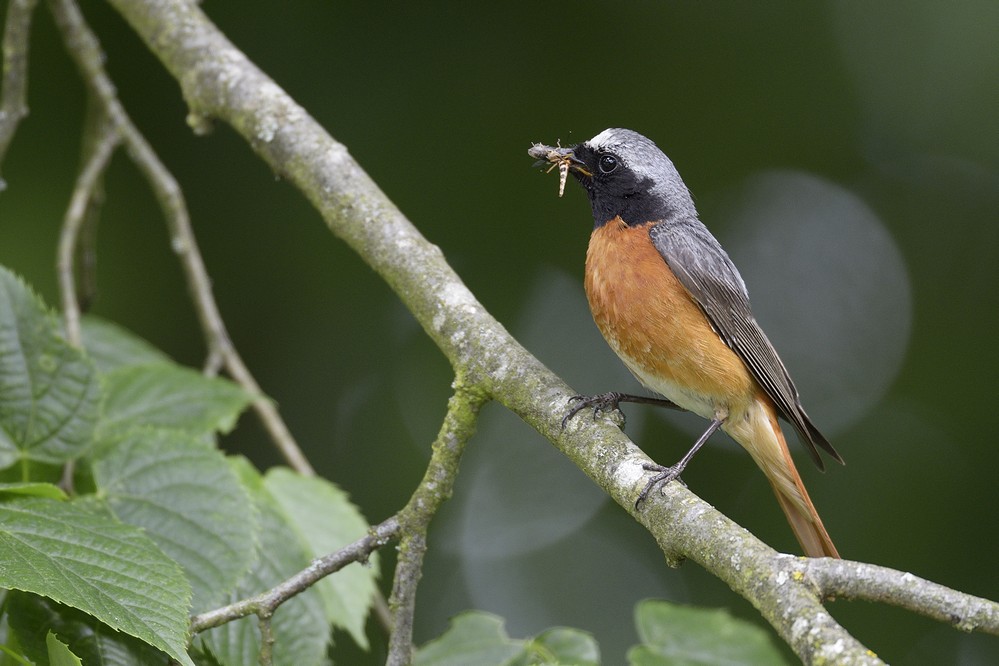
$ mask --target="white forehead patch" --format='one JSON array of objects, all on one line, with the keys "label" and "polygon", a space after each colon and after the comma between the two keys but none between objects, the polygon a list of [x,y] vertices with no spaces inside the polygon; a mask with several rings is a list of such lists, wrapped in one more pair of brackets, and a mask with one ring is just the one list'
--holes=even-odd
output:
[{"label": "white forehead patch", "polygon": [[696,211],[689,194],[673,164],[653,141],[633,130],[621,128],[610,128],[601,132],[583,144],[593,151],[614,153],[631,174],[635,183],[641,183],[652,194],[672,203],[672,209],[687,211],[690,216],[696,217]]},{"label": "white forehead patch", "polygon": [[618,130],[615,128],[608,128],[603,131],[586,142],[592,149],[608,149],[615,145],[621,143],[617,136]]}]

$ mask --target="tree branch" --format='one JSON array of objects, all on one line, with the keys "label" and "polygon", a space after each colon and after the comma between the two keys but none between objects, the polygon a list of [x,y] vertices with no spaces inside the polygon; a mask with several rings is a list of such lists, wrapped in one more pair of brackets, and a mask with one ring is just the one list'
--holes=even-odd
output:
[{"label": "tree branch", "polygon": [[403,535],[389,604],[392,617],[392,632],[389,645],[388,664],[408,664],[412,657],[412,637],[417,585],[422,574],[422,566],[426,548],[426,537],[430,522],[444,502],[451,496],[458,469],[458,465],[466,443],[474,433],[479,411],[486,397],[465,388],[456,380],[456,391],[449,401],[448,410],[432,449],[432,456],[422,480],[406,506],[399,515]]},{"label": "tree branch", "polygon": [[281,604],[308,589],[318,581],[352,563],[365,561],[371,553],[397,537],[400,529],[399,519],[393,516],[373,528],[363,537],[331,554],[316,559],[305,569],[267,591],[250,598],[194,616],[191,620],[191,631],[192,635],[250,615],[256,615],[269,618]]},{"label": "tree branch", "polygon": [[[211,282],[196,242],[183,194],[177,182],[133,123],[117,97],[115,88],[103,67],[103,58],[97,38],[89,28],[74,0],[49,0],[49,6],[63,35],[68,51],[76,63],[93,98],[101,104],[104,112],[116,128],[131,158],[150,184],[165,216],[171,235],[173,251],[179,256],[208,348],[209,368],[217,357],[222,359],[231,377],[255,397],[253,407],[289,465],[301,474],[314,475],[314,471],[279,414],[273,402],[266,397],[233,345],[211,291]],[[68,269],[72,271],[71,255]]]},{"label": "tree branch", "polygon": [[[88,197],[86,207],[76,243],[76,274],[77,280],[76,295],[81,311],[87,311],[96,299],[98,289],[97,282],[97,234],[102,210],[105,202],[104,180],[102,176],[96,182]],[[81,156],[85,159],[94,149],[94,144],[101,141],[109,123],[102,104],[92,95],[88,95],[85,115]]]},{"label": "tree branch", "polygon": [[122,138],[106,117],[96,123],[94,140],[87,142],[87,154],[73,190],[60,235],[57,252],[57,271],[67,340],[74,346],[83,347],[80,322],[80,309],[74,277],[74,258],[76,254],[78,238],[86,217],[90,201],[103,173],[109,164],[111,156]]},{"label": "tree branch", "polygon": [[[406,506],[396,515],[371,530],[368,535],[333,553],[313,561],[310,566],[266,592],[193,617],[191,621],[192,635],[253,614],[259,617],[262,633],[268,628],[271,617],[280,605],[311,587],[315,582],[355,561],[365,561],[374,550],[401,536],[400,552],[390,604],[392,632],[390,640],[388,664],[408,664],[412,656],[412,635],[417,583],[421,576],[428,526],[443,502],[451,496],[459,462],[466,443],[474,432],[479,410],[485,398],[461,387],[461,383],[456,380],[456,391],[450,400],[448,410],[432,449],[432,455],[425,474]],[[267,663],[270,645],[262,641],[261,663]]]},{"label": "tree branch", "polygon": [[[604,420],[593,423],[581,418],[562,431],[560,423],[571,390],[532,356],[480,305],[443,258],[439,249],[424,239],[348,154],[298,105],[227,40],[193,2],[110,0],[177,80],[191,109],[190,124],[201,129],[210,117],[228,122],[273,170],[302,191],[334,233],[351,246],[390,285],[455,368],[464,385],[505,405],[546,437],[653,534],[671,563],[692,559],[729,584],[738,593],[751,601],[806,663],[880,664],[878,659],[834,621],[822,605],[823,589],[812,575],[816,567],[831,566],[777,553],[681,486],[674,483],[637,513],[632,502],[644,484],[643,463],[651,462],[622,433]],[[857,596],[865,596],[869,588],[858,582]]]},{"label": "tree branch", "polygon": [[[0,83],[0,166],[3,161],[20,121],[27,116],[28,48],[32,15],[38,0],[9,0],[2,42],[3,59],[2,64],[2,83]],[[0,193],[5,187],[5,183],[0,176]]]},{"label": "tree branch", "polygon": [[957,629],[966,632],[979,631],[999,636],[999,603],[953,590],[909,573],[860,562],[829,560],[808,560],[803,565],[809,576],[819,587],[819,593],[824,597],[837,597],[883,603],[896,606],[953,626]]}]

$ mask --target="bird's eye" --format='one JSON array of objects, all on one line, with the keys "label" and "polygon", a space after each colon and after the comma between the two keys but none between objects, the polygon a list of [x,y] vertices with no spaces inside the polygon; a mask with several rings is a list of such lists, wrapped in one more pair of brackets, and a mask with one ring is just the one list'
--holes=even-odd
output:
[{"label": "bird's eye", "polygon": [[605,174],[610,173],[616,169],[618,165],[618,159],[612,155],[607,154],[600,157],[598,164],[600,171]]}]

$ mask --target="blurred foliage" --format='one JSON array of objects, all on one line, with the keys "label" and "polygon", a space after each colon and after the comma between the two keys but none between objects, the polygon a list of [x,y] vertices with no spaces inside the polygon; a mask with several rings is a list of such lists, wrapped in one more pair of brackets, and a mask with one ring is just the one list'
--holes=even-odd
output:
[{"label": "blurred foliage", "polygon": [[[449,10],[418,3],[207,1],[202,6],[227,35],[339,139],[426,236],[438,245],[487,308],[579,391],[637,388],[588,322],[580,282],[590,218],[585,198],[574,188],[557,200],[555,180],[530,169],[529,142],[580,142],[609,126],[628,126],[651,136],[673,158],[710,226],[743,270],[759,319],[788,363],[808,409],[849,463],[820,476],[799,457],[807,485],[843,556],[897,567],[974,594],[999,599],[994,499],[999,450],[981,421],[993,409],[999,353],[989,341],[999,303],[999,114],[999,5],[990,0],[904,3],[482,3]],[[296,191],[277,180],[225,126],[200,139],[189,132],[178,88],[116,14],[101,2],[83,5],[100,37],[124,104],[183,186],[220,304],[237,346],[321,473],[343,487],[373,523],[399,509],[420,477],[449,394],[450,369],[388,289],[329,232]],[[533,635],[556,624],[592,631],[605,655],[619,655],[636,642],[630,609],[643,596],[721,607],[758,624],[756,612],[695,566],[666,571],[653,541],[528,428],[498,407],[488,407],[454,495],[435,525],[417,613],[417,642],[442,634],[450,616],[471,607],[502,614],[512,635]],[[55,239],[77,165],[85,94],[42,5],[33,32],[28,116],[2,168],[9,188],[0,195],[0,259],[55,303]],[[99,233],[97,313],[136,331],[183,363],[198,365],[205,351],[160,214],[145,183],[121,154],[106,177],[107,201]],[[874,606],[837,601],[832,612],[886,661],[909,663],[999,663],[999,642]],[[719,437],[684,476],[690,488],[779,549],[798,549],[762,477],[743,452]],[[630,407],[628,433],[655,458],[668,463],[685,451],[697,422]],[[245,417],[223,444],[265,466],[279,461],[253,417]],[[344,634],[335,648],[347,663],[363,663]],[[837,204],[857,213],[838,225]],[[780,225],[757,224],[780,212]]]}]

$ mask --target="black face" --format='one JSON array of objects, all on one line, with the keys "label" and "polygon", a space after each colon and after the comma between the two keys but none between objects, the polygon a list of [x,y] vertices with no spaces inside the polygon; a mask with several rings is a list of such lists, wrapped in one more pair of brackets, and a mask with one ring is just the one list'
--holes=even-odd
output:
[{"label": "black face", "polygon": [[595,226],[599,226],[619,216],[629,225],[638,225],[663,218],[663,202],[656,196],[654,179],[640,175],[626,164],[624,159],[614,151],[606,149],[594,149],[584,143],[573,148],[573,155],[586,165],[586,169],[592,176],[585,174],[576,168],[570,170],[588,193],[593,211]]}]

